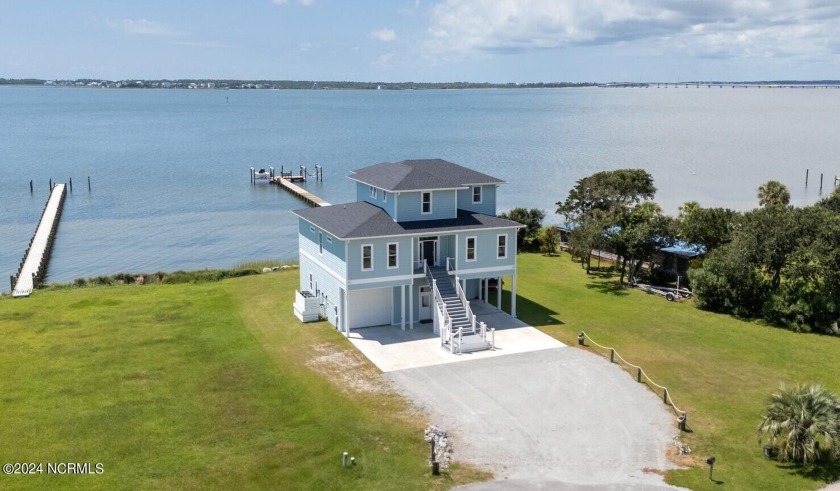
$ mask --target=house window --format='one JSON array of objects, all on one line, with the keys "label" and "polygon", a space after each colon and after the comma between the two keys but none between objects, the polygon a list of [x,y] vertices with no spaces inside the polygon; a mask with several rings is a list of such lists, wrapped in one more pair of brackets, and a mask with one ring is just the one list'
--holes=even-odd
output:
[{"label": "house window", "polygon": [[476,237],[466,237],[466,261],[476,261]]},{"label": "house window", "polygon": [[332,243],[332,240],[330,236],[327,236],[326,239],[327,243]]},{"label": "house window", "polygon": [[387,203],[387,199],[388,195],[387,191],[383,191],[383,202]]},{"label": "house window", "polygon": [[503,234],[497,235],[497,258],[503,259],[507,257],[507,235]]},{"label": "house window", "polygon": [[311,233],[315,233],[315,228],[311,226],[310,225],[309,229]]},{"label": "house window", "polygon": [[482,203],[482,187],[480,186],[474,186],[472,189],[472,202],[475,203]]},{"label": "house window", "polygon": [[398,243],[388,243],[388,251],[387,268],[389,269],[398,268]]},{"label": "house window", "polygon": [[422,195],[421,214],[430,214],[432,211],[432,192],[422,192],[421,197]]},{"label": "house window", "polygon": [[369,189],[369,196],[372,198],[376,198],[377,196],[377,188],[370,186]]},{"label": "house window", "polygon": [[312,273],[310,272],[308,276],[309,278],[309,290],[310,292],[314,291],[314,278]]},{"label": "house window", "polygon": [[318,235],[319,239],[319,252],[322,256],[323,254],[323,233],[319,231]]},{"label": "house window", "polygon": [[373,244],[366,244],[362,246],[362,271],[368,271],[373,269]]}]

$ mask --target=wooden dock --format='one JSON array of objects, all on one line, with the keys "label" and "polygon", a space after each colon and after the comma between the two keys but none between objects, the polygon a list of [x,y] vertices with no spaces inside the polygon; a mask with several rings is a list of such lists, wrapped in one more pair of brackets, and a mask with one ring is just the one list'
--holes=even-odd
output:
[{"label": "wooden dock", "polygon": [[280,186],[299,198],[312,206],[331,206],[328,202],[300,187],[292,182],[292,179],[288,179],[284,177],[275,177],[271,182]]},{"label": "wooden dock", "polygon": [[53,188],[49,198],[42,212],[39,223],[21,262],[17,274],[11,277],[13,297],[26,297],[30,295],[34,287],[41,281],[46,270],[52,246],[66,195],[66,184],[56,184]]}]

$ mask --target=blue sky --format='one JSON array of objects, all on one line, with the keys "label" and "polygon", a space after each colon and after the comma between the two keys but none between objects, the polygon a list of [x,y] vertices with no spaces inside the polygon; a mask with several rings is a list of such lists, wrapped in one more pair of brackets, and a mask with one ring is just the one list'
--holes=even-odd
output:
[{"label": "blue sky", "polygon": [[0,77],[137,79],[168,78],[204,78],[437,82],[441,81],[507,82],[840,79],[840,3],[836,0],[450,0],[238,0],[165,0],[3,0],[0,10]]}]

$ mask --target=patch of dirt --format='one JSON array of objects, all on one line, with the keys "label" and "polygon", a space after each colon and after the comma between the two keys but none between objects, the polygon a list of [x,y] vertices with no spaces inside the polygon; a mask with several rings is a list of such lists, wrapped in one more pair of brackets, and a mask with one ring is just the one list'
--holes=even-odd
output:
[{"label": "patch of dirt", "polygon": [[648,474],[654,474],[665,477],[666,472],[660,469],[648,468],[647,467],[642,469],[642,472]]},{"label": "patch of dirt", "polygon": [[354,351],[345,351],[339,350],[329,343],[323,343],[310,346],[313,356],[305,362],[308,367],[325,376],[344,391],[356,392],[367,394],[382,394],[392,392],[392,389],[388,383],[369,363],[362,355]]},{"label": "patch of dirt", "polygon": [[696,467],[705,465],[705,459],[696,455],[690,454],[680,454],[676,446],[669,443],[666,453],[668,460],[681,467]]}]

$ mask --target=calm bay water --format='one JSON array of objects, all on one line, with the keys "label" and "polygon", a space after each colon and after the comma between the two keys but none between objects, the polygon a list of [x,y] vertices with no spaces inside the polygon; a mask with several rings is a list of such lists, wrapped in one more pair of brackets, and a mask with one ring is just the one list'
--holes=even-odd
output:
[{"label": "calm bay water", "polygon": [[[140,90],[0,87],[0,271],[5,279],[15,272],[48,195],[48,180],[73,181],[75,191],[68,196],[49,270],[48,281],[70,281],[75,278],[125,272],[227,267],[250,260],[296,258],[296,223],[289,210],[306,206],[271,185],[249,185],[249,167],[323,165],[325,182],[306,186],[331,203],[354,200],[353,184],[344,177],[353,169],[376,163],[414,158],[443,158],[507,180],[499,195],[500,210],[518,206],[546,208],[550,221],[561,221],[553,212],[577,179],[601,170],[641,166],[651,172],[658,188],[656,200],[672,215],[685,200],[744,210],[757,206],[756,187],[772,178],[788,185],[795,205],[818,201],[819,173],[825,173],[824,195],[833,189],[834,174],[840,174],[840,90],[822,89],[689,88],[420,91],[304,91]],[[810,169],[810,188],[804,186],[805,169]],[[8,279],[0,281],[0,290],[9,291]],[[29,180],[34,180],[35,192],[30,196]]]}]

